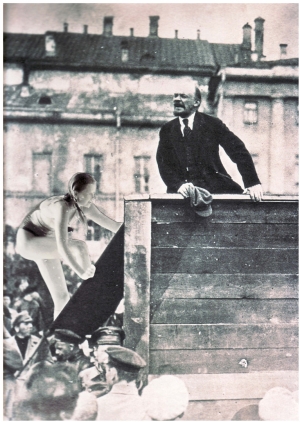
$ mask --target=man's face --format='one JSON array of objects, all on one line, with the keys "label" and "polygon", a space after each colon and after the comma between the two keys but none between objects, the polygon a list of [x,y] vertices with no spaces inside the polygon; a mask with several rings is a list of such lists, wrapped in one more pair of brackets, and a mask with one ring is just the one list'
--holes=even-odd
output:
[{"label": "man's face", "polygon": [[10,306],[11,302],[11,300],[9,296],[4,296],[3,299],[3,304],[8,307]]},{"label": "man's face", "polygon": [[176,116],[187,117],[191,115],[194,111],[196,111],[200,104],[200,101],[195,98],[195,92],[187,89],[184,89],[186,90],[180,92],[174,93],[173,99],[173,103],[174,107],[173,114]]},{"label": "man's face", "polygon": [[94,349],[95,365],[102,368],[102,365],[108,363],[109,359],[109,355],[106,352],[108,345],[97,345],[93,347],[95,348]]},{"label": "man's face", "polygon": [[19,287],[20,290],[23,291],[27,288],[29,284],[27,280],[26,279],[22,279]]},{"label": "man's face", "polygon": [[18,337],[22,338],[26,338],[30,336],[32,332],[33,327],[32,322],[22,322],[18,325],[20,326],[15,327],[15,331],[16,331]]},{"label": "man's face", "polygon": [[33,298],[32,294],[28,294],[26,295],[22,298],[26,301],[30,302],[34,299]]},{"label": "man's face", "polygon": [[58,361],[65,361],[67,360],[73,355],[74,345],[66,342],[64,342],[57,340],[55,344],[55,355]]},{"label": "man's face", "polygon": [[115,367],[108,363],[104,363],[103,366],[103,370],[104,368],[106,382],[109,387],[112,387],[118,380],[118,375],[117,371]]}]

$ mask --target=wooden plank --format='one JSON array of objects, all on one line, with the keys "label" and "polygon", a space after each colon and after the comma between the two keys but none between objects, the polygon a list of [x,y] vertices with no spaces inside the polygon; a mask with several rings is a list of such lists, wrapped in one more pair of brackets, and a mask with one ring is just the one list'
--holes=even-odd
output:
[{"label": "wooden plank", "polygon": [[[124,328],[126,335],[124,345],[127,347],[136,351],[149,363],[149,313],[150,291],[150,265],[151,243],[151,201],[131,201],[125,203],[125,228],[124,277]],[[144,376],[146,376],[147,369],[145,369]]]},{"label": "wooden plank", "polygon": [[[292,391],[298,390],[298,371],[268,371],[264,372],[258,372],[238,374],[200,374],[176,375],[185,382],[190,396],[190,400],[232,400],[255,399],[261,399],[269,389],[280,386],[288,389]],[[148,380],[150,381],[158,376],[149,375]]]},{"label": "wooden plank", "polygon": [[[242,373],[267,371],[290,370],[298,370],[298,348],[262,349],[255,349],[233,349],[173,350],[150,351],[150,373],[153,374],[212,374],[235,373]],[[246,360],[248,364],[246,368],[238,364],[242,359]]]},{"label": "wooden plank", "polygon": [[161,223],[188,222],[195,222],[202,225],[206,219],[210,224],[219,223],[291,223],[298,224],[298,202],[261,202],[257,203],[253,202],[233,201],[221,201],[212,203],[213,212],[211,216],[206,218],[200,217],[193,211],[189,204],[189,199],[181,203],[169,201],[164,203],[159,202],[153,202],[152,222]]},{"label": "wooden plank", "polygon": [[289,324],[266,324],[246,325],[224,324],[184,324],[176,325],[154,324],[150,326],[150,350],[210,349],[233,348],[231,349],[262,348],[293,348],[298,346],[298,326]]},{"label": "wooden plank", "polygon": [[154,302],[158,300],[170,298],[255,298],[259,299],[268,298],[298,298],[298,276],[294,274],[172,274],[174,273],[158,274],[156,273],[151,275],[151,301]]},{"label": "wooden plank", "polygon": [[[237,202],[252,202],[250,195],[246,194],[212,194],[214,202],[224,201],[224,200],[228,201]],[[156,193],[150,195],[150,199],[154,202],[160,201],[165,203],[170,201],[175,202],[175,201],[180,202],[185,201],[181,194],[176,193],[171,194],[165,193]],[[263,198],[263,203],[270,202],[298,202],[298,195],[285,195],[277,194],[267,195],[265,194]]]},{"label": "wooden plank", "polygon": [[205,247],[209,246],[214,247],[223,247],[240,246],[262,248],[266,247],[271,248],[285,247],[286,248],[298,246],[298,232],[296,224],[247,224],[243,223],[229,224],[218,223],[210,225],[207,219],[203,224],[185,223],[157,224],[152,223],[152,247],[166,247],[170,246],[185,247],[195,247],[200,246]]},{"label": "wooden plank", "polygon": [[[259,402],[259,399],[251,399],[249,400],[227,400],[205,401],[189,401],[188,407],[183,416],[180,420],[189,421],[225,421],[232,420],[232,418],[239,410],[248,406],[252,406],[254,413]],[[254,419],[246,419],[249,420],[256,420]]]},{"label": "wooden plank", "polygon": [[165,299],[156,311],[151,322],[154,324],[216,324],[220,323],[237,324],[248,324],[271,323],[275,324],[286,323],[292,323],[297,324],[298,308],[298,301],[293,299],[273,299],[267,300],[247,299],[243,300],[239,299]]},{"label": "wooden plank", "polygon": [[183,273],[216,274],[245,273],[249,274],[268,273],[274,273],[283,274],[290,273],[295,274],[298,270],[298,249],[279,249],[259,248],[255,249],[249,248],[199,248],[152,248],[152,260],[151,273]]}]

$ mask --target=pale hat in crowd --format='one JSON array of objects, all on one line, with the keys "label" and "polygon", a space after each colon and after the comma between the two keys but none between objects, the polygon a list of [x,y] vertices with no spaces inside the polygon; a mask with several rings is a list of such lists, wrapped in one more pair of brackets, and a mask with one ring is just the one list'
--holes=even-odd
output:
[{"label": "pale hat in crowd", "polygon": [[286,388],[280,387],[276,387],[271,389],[270,389],[259,403],[259,415],[263,420],[270,421],[290,421],[299,420],[299,406],[296,392],[293,393]]},{"label": "pale hat in crowd", "polygon": [[144,407],[149,417],[153,420],[174,420],[185,412],[189,401],[189,395],[186,387],[183,381],[177,377],[172,375],[162,375],[162,376],[153,380],[143,389],[142,398]]}]

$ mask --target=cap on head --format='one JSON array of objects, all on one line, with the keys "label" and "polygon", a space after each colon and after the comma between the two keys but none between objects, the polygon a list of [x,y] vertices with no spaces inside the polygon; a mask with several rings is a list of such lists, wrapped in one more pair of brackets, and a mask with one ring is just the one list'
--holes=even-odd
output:
[{"label": "cap on head", "polygon": [[184,413],[188,405],[189,399],[189,395],[186,387],[183,381],[177,377],[172,375],[164,375],[151,381],[144,389],[142,395],[143,404],[148,415],[155,420],[173,420]]},{"label": "cap on head", "polygon": [[33,320],[27,311],[23,311],[18,314],[17,314],[12,323],[12,326],[13,328],[20,325],[23,322],[27,323],[32,322],[33,322]]},{"label": "cap on head", "polygon": [[104,345],[117,345],[121,346],[125,337],[125,333],[124,330],[118,327],[108,326],[104,327],[101,327],[96,330],[92,335],[89,341],[91,344]]},{"label": "cap on head", "polygon": [[56,329],[54,332],[55,340],[61,341],[63,342],[75,344],[79,344],[83,342],[84,339],[80,336],[72,331],[67,329]]},{"label": "cap on head", "polygon": [[106,352],[109,356],[111,364],[116,367],[128,372],[138,373],[140,369],[145,367],[146,363],[142,357],[137,353],[130,349],[119,346],[109,346],[106,350]]},{"label": "cap on head", "polygon": [[287,421],[298,420],[299,412],[299,404],[293,393],[286,388],[280,387],[274,387],[266,392],[265,396],[263,398],[259,403],[259,416],[264,420],[274,420]]}]

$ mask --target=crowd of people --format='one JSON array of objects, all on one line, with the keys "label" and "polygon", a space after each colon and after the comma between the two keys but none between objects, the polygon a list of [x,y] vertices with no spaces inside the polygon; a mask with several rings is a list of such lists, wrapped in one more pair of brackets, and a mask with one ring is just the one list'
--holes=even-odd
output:
[{"label": "crowd of people", "polygon": [[[175,420],[181,418],[186,411],[189,401],[189,393],[183,381],[174,375],[162,375],[153,379],[145,386],[143,372],[146,367],[146,361],[136,352],[124,346],[125,332],[114,315],[108,319],[106,323],[90,335],[83,337],[68,329],[58,329],[42,339],[34,335],[34,322],[28,311],[24,310],[16,314],[12,321],[11,334],[4,339],[4,420],[28,421],[37,420],[96,420],[100,421],[119,420]],[[264,397],[257,405],[252,404],[240,409],[231,420],[298,420],[298,391],[292,393],[285,388],[275,387],[268,391]]]},{"label": "crowd of people", "polygon": [[144,359],[136,352],[123,346],[125,333],[122,327],[111,325],[119,319],[112,317],[107,321],[108,325],[101,326],[92,334],[83,338],[76,333],[67,329],[57,329],[47,337],[42,339],[34,335],[34,320],[25,309],[16,314],[12,321],[11,334],[4,339],[4,402],[5,420],[175,420],[183,415],[187,407],[189,399],[187,388],[179,378],[169,375],[162,376],[152,381],[146,387],[143,383],[142,371],[146,366]]}]

